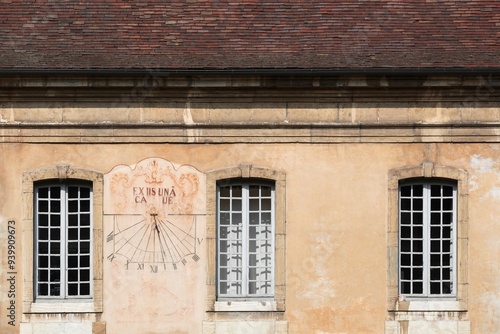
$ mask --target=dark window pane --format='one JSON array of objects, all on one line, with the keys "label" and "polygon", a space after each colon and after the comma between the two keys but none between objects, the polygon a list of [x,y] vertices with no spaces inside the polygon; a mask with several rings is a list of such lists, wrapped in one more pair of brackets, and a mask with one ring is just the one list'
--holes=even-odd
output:
[{"label": "dark window pane", "polygon": [[53,254],[60,254],[60,243],[58,242],[51,242],[50,245],[50,253]]},{"label": "dark window pane", "polygon": [[434,197],[440,197],[441,195],[441,186],[439,185],[431,185],[431,196]]},{"label": "dark window pane", "polygon": [[48,226],[48,215],[44,214],[39,214],[38,217],[38,225],[41,226]]},{"label": "dark window pane", "polygon": [[442,285],[442,293],[444,294],[448,294],[452,293],[452,283],[450,282],[443,282]]},{"label": "dark window pane", "polygon": [[57,199],[61,198],[60,197],[61,192],[61,188],[57,186],[55,186],[50,188],[50,198]]},{"label": "dark window pane", "polygon": [[68,214],[68,226],[78,226],[78,215],[76,214]]},{"label": "dark window pane", "polygon": [[411,293],[410,286],[411,288],[411,283],[409,282],[402,282],[401,293],[405,294],[409,294]]},{"label": "dark window pane", "polygon": [[78,240],[78,228],[68,228],[68,240]]},{"label": "dark window pane", "polygon": [[411,269],[409,268],[401,268],[401,279],[403,280],[407,280],[411,279],[410,273],[411,275]]},{"label": "dark window pane", "polygon": [[440,211],[441,209],[441,199],[431,199],[431,211]]},{"label": "dark window pane", "polygon": [[439,213],[431,213],[431,225],[440,225],[441,223],[441,214]]},{"label": "dark window pane", "polygon": [[70,200],[72,201],[68,201],[68,212],[78,212],[78,201],[74,200]]},{"label": "dark window pane", "polygon": [[423,272],[422,268],[414,268],[413,271],[413,279],[416,280],[421,280],[423,277]]},{"label": "dark window pane", "polygon": [[48,270],[39,270],[38,273],[38,280],[43,282],[47,282],[48,280]]},{"label": "dark window pane", "polygon": [[449,211],[453,209],[453,204],[452,206],[453,202],[452,199],[444,199],[443,202],[443,210],[445,210]]},{"label": "dark window pane", "polygon": [[50,230],[50,239],[53,241],[59,241],[60,239],[60,228],[53,228],[51,229]]},{"label": "dark window pane", "polygon": [[50,268],[60,268],[60,257],[58,256],[51,256],[50,259]]},{"label": "dark window pane", "polygon": [[423,256],[419,254],[414,254],[413,257],[413,263],[411,263],[415,266],[422,266],[423,264]]},{"label": "dark window pane", "polygon": [[241,197],[242,195],[242,186],[232,186],[232,196],[235,197]]},{"label": "dark window pane", "polygon": [[259,197],[260,190],[260,186],[256,185],[250,185],[249,188],[249,196],[252,197]]},{"label": "dark window pane", "polygon": [[438,226],[435,226],[431,227],[431,239],[436,239],[440,238],[440,236],[441,228]]},{"label": "dark window pane", "polygon": [[441,292],[440,287],[441,283],[439,282],[431,282],[430,285],[430,293],[433,294],[440,294]]},{"label": "dark window pane", "polygon": [[90,243],[88,242],[81,242],[80,245],[80,253],[85,254],[89,254],[90,252]]},{"label": "dark window pane", "polygon": [[431,266],[441,266],[441,256],[438,254],[433,254],[430,256],[431,260]]},{"label": "dark window pane", "polygon": [[442,271],[442,279],[445,280],[450,280],[451,272],[451,270],[446,268],[443,268]]},{"label": "dark window pane", "polygon": [[271,195],[271,193],[272,187],[268,186],[262,186],[261,189],[261,196],[266,197],[270,197]]},{"label": "dark window pane", "polygon": [[50,216],[50,225],[53,227],[60,226],[60,215],[54,215],[54,214]]},{"label": "dark window pane", "polygon": [[411,244],[410,240],[402,240],[401,243],[401,251],[404,252],[410,252],[411,250]]},{"label": "dark window pane", "polygon": [[423,236],[423,231],[422,227],[414,227],[413,230],[413,237],[416,238],[422,238]]},{"label": "dark window pane", "polygon": [[227,294],[228,288],[227,282],[220,282],[219,287],[219,293],[222,294]]},{"label": "dark window pane", "polygon": [[83,198],[90,198],[90,188],[86,187],[81,187],[80,190],[80,197]]},{"label": "dark window pane", "polygon": [[78,187],[74,186],[70,186],[69,188],[68,186],[68,197],[71,198],[78,198]]},{"label": "dark window pane", "polygon": [[401,215],[401,224],[403,225],[407,225],[411,223],[411,215],[410,213],[402,212]]},{"label": "dark window pane", "polygon": [[219,196],[222,197],[229,197],[230,195],[230,187],[228,186],[223,186],[225,187],[220,187],[219,190]]},{"label": "dark window pane", "polygon": [[60,284],[51,284],[50,287],[50,295],[53,296],[59,296],[60,294]]},{"label": "dark window pane", "polygon": [[80,270],[80,281],[86,282],[90,280],[90,270],[86,269],[82,270]]},{"label": "dark window pane", "polygon": [[42,188],[38,188],[38,197],[41,198],[48,198],[48,190],[50,190],[46,187],[40,187]]},{"label": "dark window pane", "polygon": [[80,211],[83,212],[89,212],[90,210],[90,201],[88,200],[82,200],[80,203]]},{"label": "dark window pane", "polygon": [[442,187],[443,189],[443,196],[452,196],[453,194],[453,187],[451,186],[444,186]]},{"label": "dark window pane", "polygon": [[43,200],[39,200],[38,203],[38,212],[48,212],[48,201]]},{"label": "dark window pane", "polygon": [[50,282],[60,282],[60,271],[58,270],[51,270],[50,273]]},{"label": "dark window pane", "polygon": [[421,199],[414,199],[413,202],[413,210],[420,211],[423,209],[423,200]]},{"label": "dark window pane", "polygon": [[410,238],[411,236],[411,227],[407,226],[403,226],[402,228],[401,226],[401,238],[406,239],[406,238]]},{"label": "dark window pane", "polygon": [[439,252],[441,247],[440,246],[440,241],[438,240],[435,240],[431,241],[431,252],[436,253],[434,252]]},{"label": "dark window pane", "polygon": [[413,185],[413,196],[416,197],[421,197],[423,194],[423,185]]},{"label": "dark window pane", "polygon": [[90,214],[81,214],[80,217],[80,226],[90,226]]},{"label": "dark window pane", "polygon": [[68,256],[68,267],[71,268],[77,268],[78,266],[78,257],[76,256]]},{"label": "dark window pane", "polygon": [[411,186],[401,186],[401,196],[406,197],[410,197],[411,195]]},{"label": "dark window pane", "polygon": [[442,257],[442,265],[445,266],[450,266],[451,258],[452,257],[448,254],[443,254]]},{"label": "dark window pane", "polygon": [[83,240],[90,240],[90,228],[81,228],[80,231],[80,239]]},{"label": "dark window pane", "polygon": [[422,225],[423,223],[423,217],[422,213],[413,213],[413,224],[416,225]]},{"label": "dark window pane", "polygon": [[78,284],[69,284],[67,285],[68,287],[68,295],[73,296],[79,295],[78,294]]},{"label": "dark window pane", "polygon": [[39,284],[38,287],[38,294],[41,296],[47,296],[48,294],[48,284]]},{"label": "dark window pane", "polygon": [[442,251],[445,252],[450,252],[451,248],[451,243],[447,241],[443,241],[442,244]]},{"label": "dark window pane", "polygon": [[414,282],[413,285],[413,293],[416,294],[422,294],[423,292],[423,286],[422,282]]},{"label": "dark window pane", "polygon": [[249,287],[249,294],[256,294],[257,290],[256,286],[256,282],[249,282],[248,289]]},{"label": "dark window pane", "polygon": [[83,283],[81,284],[80,285],[80,294],[83,295],[90,295],[90,284],[88,283]]},{"label": "dark window pane", "polygon": [[222,211],[229,211],[230,209],[230,203],[229,199],[221,199],[219,202],[219,210]]},{"label": "dark window pane", "polygon": [[68,242],[68,253],[71,254],[77,254],[78,252],[78,242]]},{"label": "dark window pane", "polygon": [[48,240],[48,229],[46,228],[39,228],[38,231],[38,239],[41,240]]},{"label": "dark window pane", "polygon": [[443,213],[442,217],[443,221],[442,223],[446,225],[452,224],[452,221],[453,217],[452,213]]},{"label": "dark window pane", "polygon": [[414,240],[413,243],[413,251],[416,252],[422,252],[423,250],[423,242],[419,240]]},{"label": "dark window pane", "polygon": [[50,212],[55,213],[59,213],[61,209],[60,202],[59,200],[52,200],[54,201],[50,201]]},{"label": "dark window pane", "polygon": [[407,211],[411,210],[411,203],[410,199],[401,199],[401,210]]},{"label": "dark window pane", "polygon": [[90,265],[90,256],[81,256],[80,259],[80,267],[84,267],[83,268],[91,266]]},{"label": "dark window pane", "polygon": [[401,254],[401,265],[410,266],[411,264],[411,255],[409,254]]},{"label": "dark window pane", "polygon": [[39,242],[38,245],[38,253],[41,254],[48,254],[48,245],[50,245],[46,242]]},{"label": "dark window pane", "polygon": [[41,268],[48,268],[48,257],[46,256],[39,256],[38,259],[38,267]]},{"label": "dark window pane", "polygon": [[445,238],[450,238],[451,236],[451,228],[449,227],[443,227],[442,231],[443,235],[442,237]]},{"label": "dark window pane", "polygon": [[441,269],[437,268],[433,269],[431,269],[430,272],[431,273],[430,278],[432,280],[440,280],[440,273]]},{"label": "dark window pane", "polygon": [[78,270],[69,270],[67,271],[68,275],[68,281],[70,282],[74,282],[78,281]]}]

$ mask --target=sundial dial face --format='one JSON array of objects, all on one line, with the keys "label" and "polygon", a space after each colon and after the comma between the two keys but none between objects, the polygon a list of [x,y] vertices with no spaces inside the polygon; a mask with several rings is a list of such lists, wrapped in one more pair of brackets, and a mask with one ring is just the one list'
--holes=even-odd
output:
[{"label": "sundial dial face", "polygon": [[177,269],[191,261],[197,262],[200,258],[198,250],[203,241],[198,226],[205,211],[205,175],[191,166],[179,166],[158,158],[149,158],[133,166],[118,165],[104,177],[105,195],[105,214],[112,223],[112,230],[107,232],[106,242],[111,245],[111,250],[107,255],[109,262],[119,258],[125,261],[125,269],[142,270],[156,274],[160,270]]}]

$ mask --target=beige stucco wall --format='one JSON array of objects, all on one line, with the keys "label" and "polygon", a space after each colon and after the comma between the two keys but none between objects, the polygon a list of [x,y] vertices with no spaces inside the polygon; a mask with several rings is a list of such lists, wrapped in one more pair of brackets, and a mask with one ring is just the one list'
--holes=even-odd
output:
[{"label": "beige stucco wall", "polygon": [[[500,183],[499,103],[491,96],[477,96],[478,80],[457,96],[432,86],[402,97],[399,91],[391,95],[384,90],[367,92],[364,88],[353,98],[356,87],[315,91],[246,91],[227,93],[191,90],[189,96],[181,94],[161,102],[161,93],[154,92],[156,100],[139,101],[135,98],[83,102],[74,96],[48,102],[34,93],[22,103],[11,97],[1,100],[0,175],[0,276],[1,284],[0,333],[19,333],[20,322],[45,321],[43,327],[24,326],[24,332],[33,334],[59,331],[92,330],[96,333],[229,333],[291,333],[295,334],[356,333],[384,333],[390,327],[411,334],[422,328],[438,333],[443,329],[458,333],[471,333],[494,333],[500,331],[500,268],[499,217]],[[194,313],[151,314],[138,308],[116,305],[144,297],[125,287],[117,297],[115,284],[133,284],[142,277],[138,274],[120,277],[106,258],[110,246],[103,239],[103,312],[76,320],[71,314],[32,317],[23,313],[23,293],[27,279],[22,271],[23,235],[22,219],[25,215],[21,190],[23,172],[64,164],[105,174],[118,165],[133,165],[148,158],[159,158],[178,165],[191,165],[202,173],[224,168],[249,165],[280,171],[285,174],[286,254],[286,299],[284,312],[208,312],[206,287],[203,278],[211,253],[202,248],[189,301],[197,305]],[[389,174],[392,169],[421,166],[426,163],[463,170],[468,176],[468,238],[467,279],[467,311],[461,313],[459,326],[456,317],[440,314],[426,322],[394,327],[393,316],[388,310],[388,264]],[[16,221],[16,299],[8,298],[7,269],[8,221]],[[7,307],[12,299],[16,302],[16,325],[10,327]],[[162,274],[150,292],[163,291],[171,275]],[[177,282],[183,282],[186,273],[177,273]],[[149,300],[140,300],[139,305],[147,305]],[[110,230],[105,218],[103,230]],[[80,327],[74,321],[83,321]]]},{"label": "beige stucco wall", "polygon": [[[120,164],[133,164],[147,157],[160,157],[183,164],[188,163],[203,171],[246,163],[274,168],[286,171],[287,259],[286,317],[290,333],[383,333],[386,315],[386,257],[387,191],[387,176],[390,169],[405,166],[415,166],[427,161],[464,169],[470,173],[469,314],[473,333],[492,333],[500,328],[496,315],[500,293],[498,265],[500,252],[497,240],[500,228],[496,223],[499,214],[497,189],[500,185],[500,167],[497,162],[500,148],[497,144],[371,144],[327,145],[290,144],[274,145],[125,145],[118,147],[111,145],[36,145],[10,144],[1,148],[3,159],[1,185],[2,221],[2,244],[6,244],[6,220],[13,219],[19,222],[21,217],[20,186],[22,171],[62,163],[105,172]],[[107,322],[108,333],[118,333],[125,327],[113,318],[108,303],[114,298],[104,292],[104,310],[101,321]],[[147,315],[131,314],[151,332],[159,332],[168,323],[147,323]],[[2,307],[2,330],[7,333],[16,331],[6,325],[5,307]],[[110,267],[105,266],[104,281],[113,279]],[[23,273],[17,272],[17,290],[21,291]],[[205,295],[198,295],[197,300],[203,304]],[[2,291],[2,302],[7,301],[6,291]],[[2,282],[7,279],[3,271]],[[21,309],[16,316],[21,319]],[[21,225],[16,232],[21,234]],[[4,248],[3,264],[6,258]]]}]

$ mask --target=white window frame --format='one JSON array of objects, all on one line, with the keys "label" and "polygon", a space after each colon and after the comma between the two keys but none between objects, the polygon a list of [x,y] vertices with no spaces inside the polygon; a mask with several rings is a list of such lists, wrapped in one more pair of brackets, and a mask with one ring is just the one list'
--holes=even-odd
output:
[{"label": "white window frame", "polygon": [[[406,180],[400,183],[398,189],[398,271],[398,287],[399,295],[406,300],[427,300],[431,299],[442,300],[455,300],[457,295],[457,201],[457,184],[451,180],[439,179],[419,179],[417,180]],[[423,231],[422,233],[423,253],[422,293],[402,293],[402,272],[401,253],[411,253],[402,251],[402,206],[401,202],[402,200],[401,189],[405,186],[414,186],[417,185],[422,185],[423,189],[422,225]],[[431,238],[431,224],[430,219],[432,211],[430,205],[432,197],[431,190],[431,185],[447,186],[452,187],[452,210],[451,231],[450,235],[451,243],[450,247],[451,259],[450,263],[451,269],[450,279],[452,288],[450,293],[431,294],[430,288],[431,280],[430,264],[431,250],[431,241],[439,240],[442,246],[442,238]],[[445,210],[441,207],[439,214],[450,212]],[[413,214],[415,211],[411,209],[404,211]],[[410,240],[413,248],[413,238],[404,238]],[[412,284],[413,280],[406,280]],[[412,272],[414,267],[410,265]],[[441,268],[446,267],[441,264]],[[443,199],[443,197],[438,198]]]},{"label": "white window frame", "polygon": [[[93,196],[94,198],[92,182],[84,181],[71,181],[65,182],[47,182],[47,181],[36,183],[34,187],[34,268],[34,299],[40,301],[50,301],[79,300],[83,301],[92,299],[94,290],[93,283],[94,279],[93,274],[93,249],[94,245],[93,230]],[[60,193],[59,197],[60,207],[60,246],[59,250],[60,258],[60,295],[51,297],[50,292],[46,295],[39,295],[39,280],[38,276],[39,270],[39,253],[38,255],[39,231],[39,205],[40,201],[39,192],[41,188],[50,188],[53,187],[60,187]],[[68,247],[69,239],[68,233],[69,225],[69,209],[68,204],[69,200],[69,187],[84,187],[89,189],[89,197],[84,199],[89,201],[89,210],[84,212],[76,211],[71,213],[79,216],[83,213],[88,214],[89,218],[89,224],[87,228],[89,229],[89,253],[84,255],[89,257],[89,278],[84,283],[88,282],[89,286],[89,294],[83,294],[69,295],[68,286],[69,280],[68,275],[69,265],[68,261],[69,257]],[[82,241],[80,237],[70,241],[79,243]],[[79,279],[73,282],[78,284],[82,283]],[[79,255],[78,261],[82,260]],[[51,212],[48,210],[49,216]],[[79,202],[81,197],[78,197]]]},{"label": "white window frame", "polygon": [[[217,205],[216,209],[217,215],[217,266],[216,282],[217,292],[217,300],[222,301],[234,300],[243,301],[250,301],[254,300],[267,301],[273,301],[275,294],[274,288],[275,286],[275,194],[275,183],[255,180],[228,180],[217,183],[217,196],[216,201]],[[241,238],[242,244],[242,254],[241,273],[241,293],[233,293],[221,294],[220,289],[221,281],[219,275],[220,265],[219,261],[221,257],[220,244],[220,233],[221,229],[220,218],[221,211],[219,206],[220,202],[220,188],[229,186],[241,186],[242,190],[241,198],[242,204],[241,210],[242,216],[242,234]],[[271,228],[269,240],[271,244],[267,247],[270,247],[269,284],[270,292],[262,294],[253,294],[249,293],[248,288],[250,280],[249,277],[249,255],[250,257],[249,244],[250,213],[249,204],[250,199],[249,190],[250,186],[261,186],[270,187],[271,192],[270,197],[271,201],[270,214],[271,221],[270,222]],[[264,310],[273,309],[272,303],[263,304]],[[224,213],[233,214],[232,208]],[[258,211],[251,212],[259,212],[259,217],[262,213],[262,209]]]}]

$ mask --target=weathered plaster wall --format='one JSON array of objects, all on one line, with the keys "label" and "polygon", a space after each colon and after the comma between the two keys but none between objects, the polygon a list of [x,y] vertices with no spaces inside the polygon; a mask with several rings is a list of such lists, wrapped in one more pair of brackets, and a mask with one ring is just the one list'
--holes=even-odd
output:
[{"label": "weathered plaster wall", "polygon": [[[21,173],[25,170],[62,163],[87,168],[105,173],[118,164],[133,164],[147,157],[160,157],[181,164],[190,164],[203,171],[246,163],[283,170],[287,173],[286,194],[287,238],[287,274],[286,315],[291,333],[383,333],[386,314],[386,270],[387,174],[390,169],[406,166],[417,166],[425,162],[465,169],[470,173],[469,315],[473,333],[492,333],[500,329],[497,317],[500,297],[498,236],[500,228],[496,222],[499,212],[497,203],[500,181],[498,160],[500,146],[496,144],[378,144],[318,145],[296,144],[264,145],[239,144],[210,146],[204,145],[43,145],[9,144],[1,148],[3,160],[0,197],[2,205],[2,244],[6,245],[6,220],[14,219],[18,222],[21,215],[20,191]],[[143,321],[133,326],[124,310],[134,304],[130,299],[138,298],[137,305],[148,302],[141,295],[127,296],[112,295],[104,289],[105,306],[101,321],[107,322],[108,333],[117,333],[126,328],[134,328],[134,332],[154,333],[164,331],[166,324]],[[2,331],[8,333],[17,332],[5,323],[7,294],[2,284]],[[115,283],[110,264],[106,263],[104,275],[105,287]],[[130,303],[122,309],[113,311],[106,306],[119,301],[119,305]],[[23,272],[17,272],[17,290],[21,291]],[[155,292],[163,291],[165,280],[159,280],[159,285],[151,287]],[[2,267],[6,264],[5,245],[2,249]],[[203,304],[205,295],[196,295],[197,302]],[[17,309],[17,319],[21,320],[21,308]],[[6,274],[2,269],[2,281],[6,281]],[[198,314],[200,326],[204,315]],[[174,297],[168,301],[178,303]],[[16,232],[21,235],[21,225]]]}]

